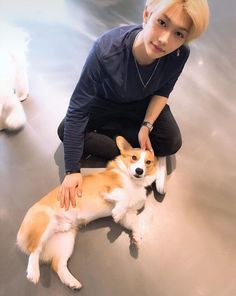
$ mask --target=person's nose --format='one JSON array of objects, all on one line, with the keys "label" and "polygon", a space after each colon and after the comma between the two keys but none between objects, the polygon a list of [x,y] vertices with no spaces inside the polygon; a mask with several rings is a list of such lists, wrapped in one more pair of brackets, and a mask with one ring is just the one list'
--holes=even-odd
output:
[{"label": "person's nose", "polygon": [[170,35],[170,31],[168,30],[164,30],[166,31],[163,31],[161,35],[159,37],[159,41],[161,45],[167,45],[169,41]]}]

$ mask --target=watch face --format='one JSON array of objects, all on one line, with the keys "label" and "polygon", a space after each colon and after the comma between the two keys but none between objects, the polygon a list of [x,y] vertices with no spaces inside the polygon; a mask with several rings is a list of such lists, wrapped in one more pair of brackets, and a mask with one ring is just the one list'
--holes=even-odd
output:
[{"label": "watch face", "polygon": [[147,127],[148,127],[148,128],[151,132],[153,128],[153,125],[149,122],[143,122],[142,126],[143,125]]}]

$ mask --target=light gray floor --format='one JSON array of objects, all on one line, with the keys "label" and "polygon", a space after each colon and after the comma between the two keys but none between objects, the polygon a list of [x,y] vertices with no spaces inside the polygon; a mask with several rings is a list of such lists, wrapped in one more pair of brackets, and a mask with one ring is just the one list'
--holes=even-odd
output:
[{"label": "light gray floor", "polygon": [[[109,219],[98,221],[89,226],[79,234],[73,256],[68,265],[74,274],[85,285],[78,294],[88,296],[129,296],[236,296],[236,186],[235,127],[236,109],[235,104],[236,80],[235,1],[210,0],[211,12],[211,22],[208,31],[202,38],[191,45],[192,53],[184,72],[170,98],[170,104],[182,131],[184,141],[182,149],[176,156],[177,166],[168,181],[168,192],[163,202],[149,201],[147,214],[143,216],[143,226],[144,238],[142,247],[138,253],[129,248],[129,237],[120,226],[116,225]],[[14,136],[0,132],[0,235],[1,240],[0,265],[0,296],[15,295],[76,295],[62,285],[55,274],[46,266],[42,266],[40,283],[36,286],[27,281],[25,275],[27,257],[18,250],[15,244],[16,233],[26,211],[34,202],[60,183],[63,172],[63,151],[56,133],[57,126],[65,113],[69,99],[77,81],[85,58],[92,43],[99,34],[112,27],[126,23],[141,22],[143,0],[61,0],[23,1],[9,0],[0,2],[0,13],[28,30],[31,36],[29,50],[30,99],[23,103],[28,118],[26,128]]]}]

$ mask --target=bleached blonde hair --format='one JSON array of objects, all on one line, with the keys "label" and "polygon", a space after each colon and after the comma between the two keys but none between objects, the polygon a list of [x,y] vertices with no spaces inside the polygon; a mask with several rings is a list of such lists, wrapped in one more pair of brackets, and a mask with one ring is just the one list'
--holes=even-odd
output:
[{"label": "bleached blonde hair", "polygon": [[184,9],[191,19],[192,21],[192,25],[189,32],[187,37],[186,42],[187,43],[199,37],[206,29],[208,25],[209,21],[209,9],[207,0],[147,0],[146,3],[146,9],[152,12],[158,9],[162,10],[166,10],[178,4],[178,5],[182,5]]}]

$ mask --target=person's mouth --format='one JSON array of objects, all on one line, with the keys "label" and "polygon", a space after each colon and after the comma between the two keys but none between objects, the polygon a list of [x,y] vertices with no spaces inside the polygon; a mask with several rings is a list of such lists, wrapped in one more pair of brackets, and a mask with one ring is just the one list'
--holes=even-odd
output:
[{"label": "person's mouth", "polygon": [[165,53],[165,50],[161,47],[160,46],[153,43],[151,43],[156,52],[161,53]]}]

